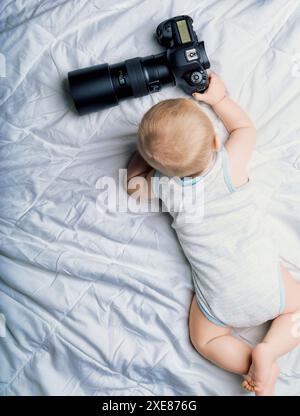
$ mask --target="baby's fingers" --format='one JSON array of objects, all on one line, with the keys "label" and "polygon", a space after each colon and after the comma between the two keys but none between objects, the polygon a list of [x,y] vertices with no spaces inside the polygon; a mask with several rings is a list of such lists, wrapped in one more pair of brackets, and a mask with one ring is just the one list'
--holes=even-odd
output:
[{"label": "baby's fingers", "polygon": [[211,70],[208,74],[209,80],[218,78],[217,74],[212,71]]},{"label": "baby's fingers", "polygon": [[193,95],[192,96],[197,99],[201,99],[200,98],[202,94],[195,92],[191,94]]},{"label": "baby's fingers", "polygon": [[194,92],[192,95],[196,100],[201,101],[206,101],[207,94],[206,93],[202,93]]}]

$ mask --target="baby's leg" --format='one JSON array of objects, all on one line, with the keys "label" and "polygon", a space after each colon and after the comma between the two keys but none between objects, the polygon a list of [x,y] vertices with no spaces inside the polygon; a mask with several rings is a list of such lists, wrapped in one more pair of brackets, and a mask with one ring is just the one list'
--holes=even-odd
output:
[{"label": "baby's leg", "polygon": [[205,317],[198,306],[194,295],[194,297],[191,305],[189,321],[189,326],[191,342],[199,353],[200,354],[212,362],[225,370],[243,375],[248,373],[251,362],[251,357],[252,349],[245,343],[237,339],[230,335],[231,330],[227,327],[222,327],[214,324]]},{"label": "baby's leg", "polygon": [[282,267],[284,282],[286,303],[284,312],[274,319],[269,330],[261,343],[256,346],[253,350],[252,357],[252,364],[246,379],[250,384],[255,386],[256,395],[270,395],[274,389],[276,380],[278,374],[277,359],[281,356],[289,352],[299,344],[300,340],[300,285],[290,274],[286,269]]},{"label": "baby's leg", "polygon": [[300,340],[300,325],[299,327],[300,319],[300,284],[294,279],[286,268],[282,267],[282,271],[284,279],[285,295],[286,301],[285,308],[282,314],[275,319],[274,319],[270,328],[263,341],[263,342],[269,344],[275,357],[276,359],[289,352],[299,344]]}]

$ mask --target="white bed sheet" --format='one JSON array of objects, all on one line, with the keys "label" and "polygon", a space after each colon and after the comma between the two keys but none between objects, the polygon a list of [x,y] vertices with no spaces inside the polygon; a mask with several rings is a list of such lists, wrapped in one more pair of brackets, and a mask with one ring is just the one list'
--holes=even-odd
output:
[{"label": "white bed sheet", "polygon": [[[114,63],[128,58],[156,53],[161,50],[152,35],[159,21],[180,14],[191,14],[199,38],[204,40],[213,69],[223,77],[233,98],[249,111],[259,130],[257,151],[253,163],[253,170],[272,216],[274,234],[280,242],[282,256],[296,276],[300,277],[300,143],[300,69],[299,64],[300,8],[297,0],[252,1],[142,0],[11,1],[3,0],[0,4],[0,51],[6,60],[6,77],[0,78],[0,310],[2,318],[2,336],[0,340],[0,392],[5,395],[243,395],[239,377],[222,371],[199,356],[189,342],[187,321],[192,292],[191,274],[166,214],[157,213],[143,214],[100,212],[96,209],[97,180],[104,175],[117,176],[119,167],[124,167],[135,146],[136,127],[142,115],[150,106],[164,98],[184,96],[177,88],[167,88],[154,95],[124,102],[120,106],[80,118],[72,110],[65,82],[68,70],[104,62]],[[300,348],[282,359],[277,394],[300,395]],[[238,335],[253,343],[262,336],[265,327],[240,330]],[[206,109],[215,120],[223,140],[226,135],[221,123]],[[3,333],[3,316],[6,320],[6,334]]]}]

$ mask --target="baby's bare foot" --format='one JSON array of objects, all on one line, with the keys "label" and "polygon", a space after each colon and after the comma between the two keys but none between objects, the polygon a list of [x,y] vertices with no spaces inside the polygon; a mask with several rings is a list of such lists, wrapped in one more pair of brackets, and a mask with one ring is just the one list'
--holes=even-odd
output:
[{"label": "baby's bare foot", "polygon": [[266,386],[259,395],[262,396],[274,396],[275,389],[276,383],[278,377],[280,372],[279,368],[277,364],[273,364],[271,371],[270,377],[266,385]]},{"label": "baby's bare foot", "polygon": [[[266,384],[266,387],[259,393],[256,395],[263,396],[273,396],[275,391],[276,382],[280,372],[278,365],[274,363],[271,370],[269,379]],[[246,375],[244,380],[242,383],[242,387],[248,391],[251,392],[255,392],[255,386],[250,376]]]},{"label": "baby's bare foot", "polygon": [[251,377],[247,375],[246,375],[243,382],[242,383],[242,387],[246,390],[250,392],[254,392],[254,386],[252,384]]},{"label": "baby's bare foot", "polygon": [[[276,379],[278,376],[278,368],[271,350],[267,343],[260,343],[253,349],[252,354],[252,363],[243,383],[242,382],[242,386],[249,391],[254,392],[257,396],[262,395],[266,395],[262,393],[264,393],[268,387],[275,385]],[[275,371],[274,364],[277,369],[277,374],[275,377]],[[273,383],[270,383],[272,379]]]}]

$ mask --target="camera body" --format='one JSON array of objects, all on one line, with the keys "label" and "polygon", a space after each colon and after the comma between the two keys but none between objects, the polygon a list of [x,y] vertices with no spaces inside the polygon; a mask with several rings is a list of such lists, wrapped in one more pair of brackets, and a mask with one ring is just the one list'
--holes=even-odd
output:
[{"label": "camera body", "polygon": [[210,66],[204,47],[204,42],[199,42],[196,34],[193,29],[191,17],[185,15],[172,18],[160,23],[156,30],[158,42],[167,50],[159,54],[129,59],[117,64],[110,65],[106,63],[72,71],[68,73],[69,87],[76,108],[80,116],[116,105],[122,100],[144,96],[161,90],[164,85],[170,84],[179,86],[188,94],[195,92],[203,93],[209,87],[208,75],[206,71]]},{"label": "camera body", "polygon": [[163,22],[157,27],[156,32],[158,42],[167,49],[166,56],[171,70],[174,76],[176,85],[182,88],[187,94],[191,94],[195,92],[203,93],[209,86],[208,75],[206,69],[210,68],[210,63],[206,54],[203,41],[199,42],[192,25],[193,21],[190,16],[182,15],[167,20]]}]

